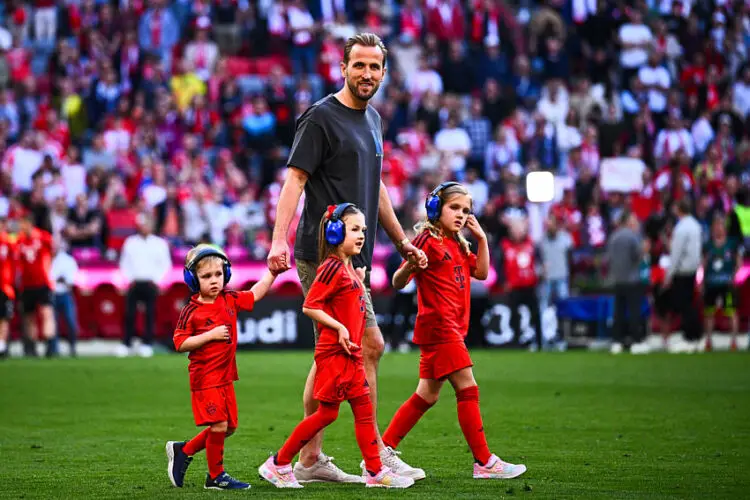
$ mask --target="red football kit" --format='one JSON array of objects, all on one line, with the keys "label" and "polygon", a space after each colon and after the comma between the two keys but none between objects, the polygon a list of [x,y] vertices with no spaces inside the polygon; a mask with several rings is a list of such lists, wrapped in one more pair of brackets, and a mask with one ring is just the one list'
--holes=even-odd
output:
[{"label": "red football kit", "polygon": [[[297,425],[276,456],[276,464],[289,465],[305,444],[323,429],[337,419],[341,401],[348,401],[352,408],[355,426],[355,435],[364,460],[366,469],[376,475],[382,468],[377,443],[377,430],[362,358],[361,349],[348,354],[338,343],[338,332],[319,323],[318,327],[320,332],[315,351],[316,373],[314,383],[314,398],[320,402],[318,409]],[[352,267],[335,256],[330,256],[321,263],[305,300],[304,307],[324,311],[347,328],[351,342],[360,346],[365,331],[366,313],[365,288]]]},{"label": "red football kit", "polygon": [[200,302],[196,293],[183,308],[173,338],[175,346],[178,350],[186,339],[209,331],[218,326],[225,325],[229,328],[230,341],[212,341],[189,353],[189,371],[193,410],[196,426],[206,425],[227,420],[230,428],[237,428],[237,410],[233,384],[238,378],[236,361],[237,335],[237,311],[242,310],[252,311],[255,301],[254,294],[250,291],[237,292],[233,291],[222,291],[213,303]]},{"label": "red football kit", "polygon": [[30,236],[20,232],[18,237],[17,244],[19,259],[19,265],[21,273],[21,290],[40,288],[48,288],[51,290],[55,287],[50,273],[52,258],[52,235],[45,231],[33,227]]},{"label": "red football kit", "polygon": [[17,245],[15,241],[11,239],[7,233],[0,233],[0,292],[4,294],[9,300],[15,300],[16,296],[15,291],[15,276],[17,265]]},{"label": "red football kit", "polygon": [[[318,268],[316,277],[305,299],[304,307],[323,311],[344,325],[349,332],[351,342],[360,346],[365,331],[366,315],[365,288],[352,269],[347,267],[342,260],[335,256],[329,256]],[[359,396],[370,394],[366,382],[361,348],[349,354],[338,344],[338,332],[319,323],[318,326],[320,334],[315,349],[315,359],[317,367],[314,388],[314,399],[333,403],[353,399]]]},{"label": "red football kit", "polygon": [[[416,280],[418,299],[418,311],[414,334],[414,342],[418,344],[421,352],[419,374],[420,379],[443,380],[455,372],[473,366],[470,356],[464,341],[468,331],[470,304],[470,281],[477,265],[477,256],[471,253],[467,254],[456,240],[448,237],[436,238],[428,231],[423,231],[411,242],[427,254],[429,266],[413,275]],[[486,440],[479,405],[479,391],[477,385],[456,390],[457,413],[460,427],[476,461],[483,465],[489,462],[491,455]],[[427,401],[415,392],[397,411],[382,437],[385,445],[395,449],[434,403]]]},{"label": "red football kit", "polygon": [[464,341],[468,331],[470,312],[470,289],[471,277],[477,266],[477,256],[471,253],[467,255],[455,238],[436,238],[428,231],[424,231],[415,238],[413,244],[426,253],[429,267],[413,275],[417,285],[418,310],[414,332],[413,342],[421,347],[420,378],[441,380],[454,372],[473,365]]},{"label": "red football kit", "polygon": [[536,272],[535,251],[532,239],[528,238],[518,242],[507,239],[503,240],[501,244],[504,257],[504,268],[506,280],[511,289],[517,289],[535,287],[538,282],[538,277]]}]

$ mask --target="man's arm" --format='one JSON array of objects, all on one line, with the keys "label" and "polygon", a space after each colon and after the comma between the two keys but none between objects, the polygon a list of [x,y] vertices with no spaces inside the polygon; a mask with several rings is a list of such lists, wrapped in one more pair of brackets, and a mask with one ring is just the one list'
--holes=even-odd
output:
[{"label": "man's arm", "polygon": [[280,195],[277,207],[277,213],[273,231],[272,246],[267,259],[269,269],[273,272],[282,272],[290,268],[290,259],[288,243],[288,237],[289,227],[296,211],[304,188],[308,179],[308,174],[303,170],[293,167],[289,167]]},{"label": "man's arm", "polygon": [[406,237],[404,232],[397,218],[385,185],[381,179],[379,194],[379,221],[382,226],[391,240],[400,251],[400,244]]}]

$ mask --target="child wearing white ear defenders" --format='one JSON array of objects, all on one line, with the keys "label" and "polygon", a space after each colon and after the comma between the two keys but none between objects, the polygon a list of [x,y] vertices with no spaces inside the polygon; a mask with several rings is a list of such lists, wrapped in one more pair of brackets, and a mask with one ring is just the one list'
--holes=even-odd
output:
[{"label": "child wearing white ear defenders", "polygon": [[225,289],[231,277],[231,264],[225,253],[217,246],[202,244],[191,249],[187,256],[183,278],[193,294],[179,316],[173,339],[176,349],[180,352],[189,352],[189,370],[194,420],[197,426],[208,426],[188,442],[167,442],[168,474],[173,486],[182,488],[186,471],[195,454],[205,448],[209,471],[203,488],[224,490],[250,488],[249,484],[236,480],[224,471],[223,464],[224,440],[233,434],[238,424],[236,399],[233,384],[238,378],[235,354],[237,345],[237,311],[252,310],[256,302],[265,296],[275,280],[275,275],[269,271],[248,291],[229,291]]},{"label": "child wearing white ear defenders", "polygon": [[360,253],[365,241],[366,222],[363,213],[353,204],[344,203],[328,208],[321,221],[319,232],[319,268],[303,305],[303,312],[317,323],[320,334],[315,349],[316,373],[314,383],[314,398],[320,402],[318,410],[298,424],[280,450],[259,467],[259,475],[279,488],[303,488],[295,477],[291,462],[309,440],[337,419],[341,402],[348,401],[353,411],[356,438],[364,459],[367,472],[365,479],[366,487],[409,488],[415,480],[394,474],[390,469],[382,464],[377,444],[377,434],[372,403],[369,396],[369,387],[366,380],[360,344],[365,331],[366,315],[364,268],[354,269],[351,258]]}]

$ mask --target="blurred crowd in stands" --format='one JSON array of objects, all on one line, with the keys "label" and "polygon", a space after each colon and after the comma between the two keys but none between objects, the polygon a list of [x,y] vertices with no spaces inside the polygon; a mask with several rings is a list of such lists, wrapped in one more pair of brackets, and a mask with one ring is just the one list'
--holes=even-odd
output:
[{"label": "blurred crowd in stands", "polygon": [[[0,213],[12,220],[30,210],[36,225],[67,241],[78,261],[115,260],[125,238],[135,232],[138,213],[149,211],[156,217],[155,232],[170,241],[172,248],[204,241],[244,249],[247,259],[264,260],[296,118],[314,101],[343,85],[339,67],[345,38],[363,29],[381,35],[389,48],[387,78],[373,102],[385,120],[383,175],[405,228],[420,216],[425,193],[440,181],[451,177],[467,184],[494,249],[507,234],[510,220],[524,220],[533,240],[540,242],[551,219],[569,234],[578,260],[584,261],[603,247],[618,215],[630,206],[655,240],[667,233],[672,204],[686,196],[694,199],[698,219],[707,224],[718,210],[728,215],[731,237],[750,237],[750,141],[748,119],[750,108],[750,3],[721,0],[544,0],[540,1],[468,0],[287,0],[7,0],[0,5]],[[559,199],[548,205],[527,205],[523,182],[525,172],[550,169],[558,177]],[[639,188],[602,189],[602,161],[607,158],[641,159],[645,168],[633,170]]]}]

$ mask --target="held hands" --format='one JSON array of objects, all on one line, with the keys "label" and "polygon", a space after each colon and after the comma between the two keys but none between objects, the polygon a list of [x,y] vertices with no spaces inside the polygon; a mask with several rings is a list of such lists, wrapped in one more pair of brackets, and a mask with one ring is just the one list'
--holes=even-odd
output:
[{"label": "held hands", "polygon": [[425,252],[415,246],[410,242],[402,246],[400,251],[402,256],[407,259],[411,263],[413,258],[416,263],[418,268],[423,269],[427,267],[428,261],[427,254],[426,256]]},{"label": "held hands", "polygon": [[270,271],[276,276],[290,269],[290,252],[288,243],[284,240],[272,241],[272,246],[267,258],[267,264]]},{"label": "held hands", "polygon": [[338,330],[338,342],[345,351],[350,355],[352,354],[352,351],[356,351],[360,348],[358,345],[351,342],[348,330],[342,324]]},{"label": "held hands", "polygon": [[214,328],[208,332],[212,340],[221,341],[227,341],[227,342],[231,341],[231,338],[228,327],[225,325],[221,325]]},{"label": "held hands", "polygon": [[418,257],[413,254],[407,254],[407,266],[410,272],[414,272],[428,268],[427,267],[428,263],[426,258],[420,263]]},{"label": "held hands", "polygon": [[479,240],[486,240],[486,235],[476,218],[474,214],[470,214],[467,219],[466,226],[473,235],[473,236]]}]

